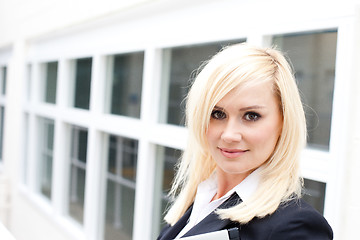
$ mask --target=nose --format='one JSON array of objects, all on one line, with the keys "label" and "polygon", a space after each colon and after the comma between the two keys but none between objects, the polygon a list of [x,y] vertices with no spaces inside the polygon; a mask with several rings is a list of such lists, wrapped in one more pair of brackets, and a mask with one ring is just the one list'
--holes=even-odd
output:
[{"label": "nose", "polygon": [[240,123],[237,122],[232,120],[229,120],[226,124],[225,129],[224,127],[223,131],[221,135],[221,139],[225,142],[227,143],[240,142],[242,139],[242,135]]}]

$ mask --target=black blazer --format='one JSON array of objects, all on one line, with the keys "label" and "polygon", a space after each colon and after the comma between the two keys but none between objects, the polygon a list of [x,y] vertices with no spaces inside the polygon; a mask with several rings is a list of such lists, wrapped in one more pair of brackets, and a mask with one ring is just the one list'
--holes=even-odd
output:
[{"label": "black blazer", "polygon": [[[323,216],[308,204],[301,200],[293,200],[280,206],[274,213],[263,218],[255,218],[245,225],[241,225],[228,219],[222,220],[213,212],[206,217],[186,233],[183,237],[191,236],[199,234],[237,227],[239,230],[240,239],[243,240],[326,240],[333,239],[333,233],[331,228]],[[186,224],[190,216],[192,210],[192,206],[189,208],[178,222],[172,226],[168,225],[164,227],[157,240],[169,240],[174,239]],[[235,192],[229,199],[222,204],[219,208],[229,208],[241,202],[241,200]]]}]

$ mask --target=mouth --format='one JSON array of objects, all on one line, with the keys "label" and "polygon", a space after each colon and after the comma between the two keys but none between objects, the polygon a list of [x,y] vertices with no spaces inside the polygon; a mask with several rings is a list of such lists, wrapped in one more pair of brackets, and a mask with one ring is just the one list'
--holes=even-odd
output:
[{"label": "mouth", "polygon": [[222,148],[218,147],[218,148],[224,157],[225,156],[227,158],[235,158],[239,157],[245,153],[249,151],[250,150],[234,149],[226,148]]}]

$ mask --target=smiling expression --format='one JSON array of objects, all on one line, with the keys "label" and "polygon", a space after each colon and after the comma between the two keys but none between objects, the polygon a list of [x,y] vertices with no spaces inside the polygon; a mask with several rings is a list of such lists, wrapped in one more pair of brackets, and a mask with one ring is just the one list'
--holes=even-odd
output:
[{"label": "smiling expression", "polygon": [[272,83],[266,82],[249,87],[237,88],[233,89],[218,102],[212,111],[209,125],[206,136],[209,146],[209,150],[217,165],[217,174],[236,175],[242,179],[246,178],[251,172],[260,166],[269,159],[273,152],[277,143],[282,127],[282,116],[278,99],[274,94],[272,88]]}]

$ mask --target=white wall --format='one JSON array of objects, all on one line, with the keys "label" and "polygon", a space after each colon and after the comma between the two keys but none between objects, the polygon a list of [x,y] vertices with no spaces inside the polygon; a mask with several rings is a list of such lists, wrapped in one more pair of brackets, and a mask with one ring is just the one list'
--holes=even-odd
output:
[{"label": "white wall", "polygon": [[359,124],[360,118],[360,73],[359,69],[360,63],[360,22],[360,6],[356,6],[357,12],[356,22],[354,28],[356,29],[354,38],[355,48],[352,53],[354,57],[353,67],[354,77],[352,84],[352,90],[350,94],[351,104],[350,108],[352,109],[354,115],[348,117],[351,118],[349,126],[349,133],[348,138],[350,139],[349,154],[342,159],[347,163],[347,168],[345,176],[344,187],[345,188],[344,195],[345,195],[343,204],[344,208],[342,216],[343,221],[342,226],[343,239],[351,239],[358,234],[358,232],[355,225],[360,223],[359,219],[360,209],[359,198],[360,200],[360,191],[358,191],[360,180],[360,163],[359,159],[360,153],[360,128]]},{"label": "white wall", "polygon": [[153,2],[155,0],[106,0],[102,1],[94,0],[76,0],[78,1],[65,0],[61,1],[57,0],[31,0],[27,1],[19,0],[11,1],[1,0],[0,5],[0,46],[12,44],[15,39],[21,38],[26,39],[39,37],[45,34],[53,33],[59,30],[97,19],[110,16],[121,12],[125,12],[130,9],[135,8],[149,2]]}]

